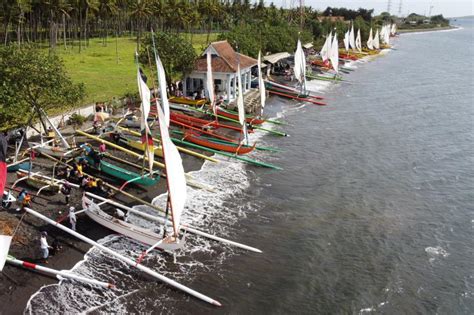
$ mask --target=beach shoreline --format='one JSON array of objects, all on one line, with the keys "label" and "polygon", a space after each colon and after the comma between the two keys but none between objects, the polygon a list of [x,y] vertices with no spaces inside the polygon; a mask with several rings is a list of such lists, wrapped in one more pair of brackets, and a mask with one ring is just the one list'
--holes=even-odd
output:
[{"label": "beach shoreline", "polygon": [[[9,254],[18,259],[34,263],[50,268],[60,270],[69,270],[84,259],[84,255],[93,247],[79,240],[64,232],[30,215],[24,215],[16,236],[12,242]],[[11,265],[7,263],[0,275],[0,303],[2,307],[0,314],[23,314],[29,300],[41,287],[58,283],[58,279],[53,276],[47,275],[34,271]],[[64,204],[64,196],[60,193],[53,195],[43,195],[48,199],[35,198],[30,207],[54,220],[58,220],[66,214],[70,206],[75,206],[76,210],[82,209],[81,205],[82,189],[73,189],[69,205]],[[78,214],[77,232],[96,241],[115,233],[107,229],[88,218],[85,214]],[[42,264],[40,257],[39,240],[41,231],[47,231],[49,246],[55,238],[60,242],[62,249],[48,260],[48,264]],[[166,192],[166,180],[160,180],[158,184],[149,188],[131,187],[127,190],[138,197],[151,202],[155,197]],[[14,230],[20,221],[22,215],[15,210],[17,204],[13,204],[8,211],[2,208],[0,212],[0,221],[5,222],[10,230]],[[197,171],[201,169],[204,164],[203,160],[186,155],[182,155],[183,163],[186,172]],[[133,206],[137,203],[122,195],[117,195],[115,199],[119,202],[128,206]],[[15,173],[8,173],[7,185],[11,186],[16,178]],[[41,164],[49,161],[38,156],[35,163]],[[63,222],[64,226],[69,227],[67,218]],[[118,155],[124,153],[108,150]],[[32,191],[25,185],[18,188],[26,187],[28,191]],[[77,281],[76,285],[84,285]]]},{"label": "beach shoreline", "polygon": [[422,28],[408,29],[398,29],[397,32],[401,34],[413,33],[420,32],[426,32],[441,31],[454,29],[458,29],[460,27],[456,26],[450,26],[452,25],[444,27],[426,28]]}]

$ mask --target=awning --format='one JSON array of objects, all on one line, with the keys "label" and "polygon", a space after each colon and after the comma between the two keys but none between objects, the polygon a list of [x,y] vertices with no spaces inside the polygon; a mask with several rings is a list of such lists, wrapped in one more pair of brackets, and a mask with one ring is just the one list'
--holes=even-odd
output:
[{"label": "awning", "polygon": [[303,48],[308,49],[312,48],[313,46],[314,45],[310,42],[311,43],[307,43],[303,45]]},{"label": "awning", "polygon": [[289,53],[285,52],[280,52],[282,53],[277,53],[269,55],[263,57],[263,60],[268,62],[272,64],[274,64],[280,60],[291,56]]}]

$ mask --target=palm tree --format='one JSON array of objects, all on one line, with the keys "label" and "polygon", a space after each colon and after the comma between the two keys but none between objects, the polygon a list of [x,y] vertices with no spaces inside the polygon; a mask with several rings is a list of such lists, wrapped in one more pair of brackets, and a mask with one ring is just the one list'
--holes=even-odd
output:
[{"label": "palm tree", "polygon": [[140,46],[141,32],[142,34],[143,27],[145,23],[148,18],[152,13],[152,9],[151,2],[150,0],[137,0],[132,3],[131,8],[130,16],[134,18],[136,22],[137,28],[137,51],[139,50]]},{"label": "palm tree", "polygon": [[103,46],[107,46],[108,27],[108,23],[111,16],[113,16],[117,15],[118,11],[117,2],[116,0],[100,0],[99,5],[99,15],[100,19],[104,22],[103,29],[104,36],[103,39]]}]

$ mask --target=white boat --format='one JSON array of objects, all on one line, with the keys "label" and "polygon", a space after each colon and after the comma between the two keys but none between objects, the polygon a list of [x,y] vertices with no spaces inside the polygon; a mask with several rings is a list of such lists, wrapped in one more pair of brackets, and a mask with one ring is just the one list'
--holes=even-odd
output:
[{"label": "white boat", "polygon": [[31,143],[30,141],[30,143],[34,148],[34,150],[54,157],[63,158],[70,158],[76,156],[80,153],[80,150],[76,148],[67,148],[58,146],[54,146],[47,144],[35,143]]},{"label": "white boat", "polygon": [[183,247],[185,243],[184,236],[182,240],[177,240],[173,238],[173,235],[163,238],[153,231],[143,228],[137,226],[109,215],[100,208],[100,206],[95,203],[90,199],[86,197],[83,197],[82,204],[83,208],[87,216],[97,223],[115,232],[128,237],[139,242],[149,246],[152,246],[161,241],[157,248],[167,251],[173,251]]}]

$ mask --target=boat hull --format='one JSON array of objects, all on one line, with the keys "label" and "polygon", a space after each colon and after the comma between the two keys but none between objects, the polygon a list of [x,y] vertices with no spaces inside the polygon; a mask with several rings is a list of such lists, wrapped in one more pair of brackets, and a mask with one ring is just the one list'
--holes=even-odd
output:
[{"label": "boat hull", "polygon": [[245,154],[249,153],[255,149],[256,143],[252,146],[248,146],[235,144],[227,144],[214,142],[208,139],[201,137],[195,133],[186,132],[183,139],[184,140],[206,147],[216,150],[232,153],[239,155]]},{"label": "boat hull", "polygon": [[30,162],[25,162],[23,163],[16,164],[14,165],[8,166],[7,171],[10,172],[15,172],[21,170],[25,170],[27,171],[31,169],[31,165]]},{"label": "boat hull", "polygon": [[[238,121],[239,119],[239,118],[238,114],[234,114],[222,109],[218,107],[217,109],[217,113],[218,115],[233,119]],[[254,117],[247,117],[246,120],[247,123],[255,125],[263,124],[266,121],[263,119],[256,118]]]},{"label": "boat hull", "polygon": [[19,179],[23,178],[28,177],[25,181],[28,185],[29,186],[37,190],[41,190],[41,192],[47,192],[52,194],[54,193],[58,193],[60,190],[60,185],[51,182],[44,179],[35,177],[34,175],[30,176],[26,173],[21,172],[17,172],[17,178]]},{"label": "boat hull", "polygon": [[98,207],[88,207],[85,212],[88,217],[97,223],[117,233],[149,246],[152,246],[161,241],[163,242],[155,248],[167,251],[173,251],[182,248],[186,242],[183,238],[177,242],[169,242],[165,239],[164,241],[162,237],[152,231],[139,227],[122,220],[113,217],[104,212]]},{"label": "boat hull", "polygon": [[[54,157],[63,158],[70,158],[78,155],[81,151],[69,148],[68,149],[60,147],[57,147],[46,145],[42,146],[40,146],[35,148],[34,150],[40,153],[43,153]],[[33,143],[32,143],[33,146],[37,144]]]},{"label": "boat hull", "polygon": [[[145,151],[145,145],[139,141],[134,140],[126,138],[121,138],[120,141],[121,142],[126,145],[132,148],[142,151],[142,152]],[[158,146],[154,148],[154,155],[159,157],[163,157],[161,146]]]}]

